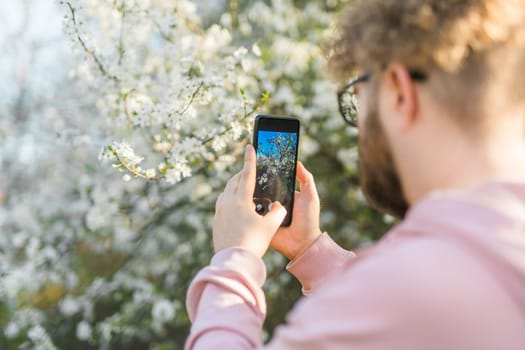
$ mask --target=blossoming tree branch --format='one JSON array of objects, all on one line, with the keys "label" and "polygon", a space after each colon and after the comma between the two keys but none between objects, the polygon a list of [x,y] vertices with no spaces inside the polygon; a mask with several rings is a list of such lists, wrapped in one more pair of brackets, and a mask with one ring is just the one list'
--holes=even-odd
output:
[{"label": "blossoming tree branch", "polygon": [[[171,1],[157,2],[154,8],[147,2],[123,1],[111,4],[63,1],[66,11],[66,30],[77,49],[85,58],[85,64],[77,69],[77,74],[97,88],[100,96],[97,105],[104,115],[110,118],[117,138],[120,131],[125,131],[127,140],[116,140],[102,150],[101,158],[113,160],[113,167],[123,172],[125,181],[134,177],[150,180],[160,180],[175,184],[216,160],[218,154],[239,141],[251,127],[253,113],[268,99],[268,94],[260,92],[260,87],[253,75],[255,68],[261,65],[257,45],[250,51],[243,46],[233,45],[230,31],[216,24],[203,30],[196,13],[196,6],[188,1]],[[98,31],[89,31],[82,16],[91,16],[95,10],[101,25]]]}]

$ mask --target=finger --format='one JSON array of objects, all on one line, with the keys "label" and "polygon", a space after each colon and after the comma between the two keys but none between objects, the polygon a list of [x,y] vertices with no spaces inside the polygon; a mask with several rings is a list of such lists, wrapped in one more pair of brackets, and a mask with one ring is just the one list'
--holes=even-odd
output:
[{"label": "finger", "polygon": [[256,154],[255,150],[252,145],[247,145],[245,151],[245,157],[244,166],[242,170],[237,189],[240,195],[245,198],[252,199],[255,187],[256,175]]},{"label": "finger", "polygon": [[317,198],[318,195],[313,176],[305,167],[299,160],[297,168],[297,178],[299,182],[300,186],[300,191],[305,194],[312,198]]},{"label": "finger", "polygon": [[240,172],[236,174],[228,181],[224,191],[226,194],[226,192],[231,193],[229,192],[234,192],[237,190],[239,178],[240,178],[241,172]]},{"label": "finger", "polygon": [[275,233],[278,229],[285,218],[287,213],[286,209],[281,203],[277,202],[273,202],[271,208],[271,209],[264,217],[264,219],[272,229],[272,232]]},{"label": "finger", "polygon": [[216,212],[217,211],[219,207],[220,207],[222,203],[223,193],[220,193],[216,201],[215,208]]}]

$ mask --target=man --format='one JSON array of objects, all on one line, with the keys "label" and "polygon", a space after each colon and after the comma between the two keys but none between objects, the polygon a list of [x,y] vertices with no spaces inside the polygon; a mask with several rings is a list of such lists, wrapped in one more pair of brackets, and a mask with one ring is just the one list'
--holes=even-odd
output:
[{"label": "man", "polygon": [[[330,69],[343,78],[359,72],[358,78],[349,85],[356,90],[360,110],[357,122],[360,132],[359,148],[363,191],[373,206],[404,219],[374,246],[355,255],[337,246],[319,227],[319,202],[312,175],[299,163],[298,170],[299,189],[290,229],[278,228],[286,212],[277,202],[265,217],[255,214],[252,199],[255,177],[255,151],[248,145],[243,170],[231,179],[217,202],[213,231],[215,252],[210,265],[199,273],[189,288],[187,306],[193,324],[186,349],[262,349],[261,329],[265,313],[265,301],[261,286],[266,278],[262,257],[270,245],[292,260],[288,268],[302,283],[305,296],[288,316],[286,325],[279,327],[266,349],[390,349],[525,350],[525,78],[525,1],[519,0],[355,0],[343,14],[329,56]],[[342,112],[350,123],[356,122],[351,99],[342,92]]]}]

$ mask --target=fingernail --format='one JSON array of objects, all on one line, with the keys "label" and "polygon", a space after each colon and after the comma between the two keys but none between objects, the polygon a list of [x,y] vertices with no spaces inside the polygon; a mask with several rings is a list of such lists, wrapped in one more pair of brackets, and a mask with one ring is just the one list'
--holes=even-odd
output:
[{"label": "fingernail", "polygon": [[280,208],[278,209],[282,211],[283,209],[286,213],[287,210],[286,209],[280,202],[277,201],[270,204],[270,209],[271,211],[271,206],[274,205],[279,206]]}]

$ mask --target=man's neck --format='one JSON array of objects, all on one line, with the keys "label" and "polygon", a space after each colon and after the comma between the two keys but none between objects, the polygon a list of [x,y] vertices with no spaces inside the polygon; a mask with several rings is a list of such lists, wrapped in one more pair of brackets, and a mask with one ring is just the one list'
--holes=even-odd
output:
[{"label": "man's neck", "polygon": [[491,180],[500,181],[525,182],[525,137],[518,129],[511,132],[502,132],[491,135],[490,139],[486,139],[478,143],[473,143],[461,138],[449,139],[436,147],[435,158],[420,163],[419,171],[408,172],[402,178],[406,196],[411,205],[432,191],[441,190],[457,190],[473,188]]}]

